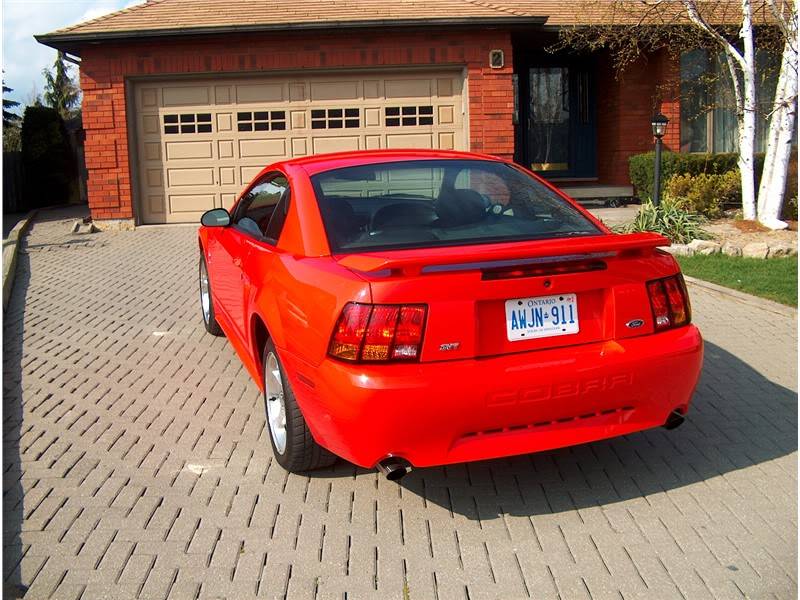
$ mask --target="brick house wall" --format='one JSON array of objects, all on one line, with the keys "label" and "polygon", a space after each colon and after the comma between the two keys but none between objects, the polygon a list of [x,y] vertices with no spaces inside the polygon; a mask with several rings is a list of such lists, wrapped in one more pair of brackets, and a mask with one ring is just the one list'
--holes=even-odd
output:
[{"label": "brick house wall", "polygon": [[680,107],[679,96],[680,74],[679,61],[665,52],[660,52],[642,59],[627,68],[620,77],[616,78],[609,55],[605,52],[597,58],[597,117],[598,179],[602,184],[629,185],[628,159],[632,155],[653,150],[654,140],[650,123],[653,115],[660,111],[670,119],[666,135],[663,139],[665,150],[680,151]]},{"label": "brick house wall", "polygon": [[[83,95],[83,123],[86,131],[85,152],[88,175],[88,200],[94,219],[132,219],[134,215],[132,180],[129,163],[125,81],[129,77],[187,74],[247,73],[310,69],[383,68],[444,65],[465,65],[467,69],[470,150],[512,159],[514,154],[512,60],[510,34],[498,30],[440,32],[348,32],[344,35],[300,34],[219,36],[182,41],[153,41],[112,45],[108,43],[82,48],[80,78]],[[503,69],[491,69],[488,64],[491,49],[504,49],[506,61]]]}]

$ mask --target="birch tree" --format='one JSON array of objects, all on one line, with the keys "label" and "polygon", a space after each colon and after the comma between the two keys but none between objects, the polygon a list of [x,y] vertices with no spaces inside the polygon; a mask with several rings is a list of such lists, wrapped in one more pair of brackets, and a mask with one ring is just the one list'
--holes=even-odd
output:
[{"label": "birch tree", "polygon": [[[758,220],[772,229],[786,227],[779,219],[792,147],[797,95],[797,0],[732,0],[713,2],[698,0],[613,0],[599,2],[588,1],[582,14],[591,16],[596,22],[587,26],[578,24],[563,31],[557,48],[610,49],[618,72],[649,52],[665,49],[673,53],[696,48],[717,49],[723,57],[734,98],[737,126],[738,162],[741,178],[743,217],[748,220]],[[756,13],[761,30],[778,30],[782,48],[781,67],[770,123],[763,173],[757,196],[755,165],[756,127],[759,108],[757,93],[760,73],[756,58]]]},{"label": "birch tree", "polygon": [[788,224],[780,219],[792,149],[792,143],[795,137],[798,83],[798,7],[796,2],[791,1],[778,3],[774,0],[768,0],[768,4],[785,40],[782,56],[781,65],[769,126],[764,166],[758,196],[758,218],[761,223],[772,229],[784,229]]}]

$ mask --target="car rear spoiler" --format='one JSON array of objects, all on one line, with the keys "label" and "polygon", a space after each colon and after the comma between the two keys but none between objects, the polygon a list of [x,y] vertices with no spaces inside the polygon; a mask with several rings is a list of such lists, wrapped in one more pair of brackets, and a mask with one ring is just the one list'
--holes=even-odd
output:
[{"label": "car rear spoiler", "polygon": [[621,253],[649,253],[656,248],[670,245],[670,239],[655,233],[633,233],[629,234],[608,234],[586,237],[553,239],[523,242],[390,251],[343,255],[337,263],[351,270],[376,276],[387,275],[400,271],[410,275],[424,273],[467,270],[527,264],[564,262],[617,256]]}]

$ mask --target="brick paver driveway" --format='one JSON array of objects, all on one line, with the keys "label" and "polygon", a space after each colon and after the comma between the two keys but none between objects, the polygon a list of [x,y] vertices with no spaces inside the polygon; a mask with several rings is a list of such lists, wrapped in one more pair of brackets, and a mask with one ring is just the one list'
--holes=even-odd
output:
[{"label": "brick paver driveway", "polygon": [[676,431],[655,430],[607,442],[522,457],[415,471],[399,485],[345,463],[307,477],[287,475],[272,459],[260,395],[226,341],[204,334],[195,290],[197,249],[193,228],[160,228],[68,238],[62,224],[38,223],[31,232],[4,327],[4,588],[8,598],[28,587],[27,598],[348,598],[437,599],[464,598],[793,598],[796,593],[796,313],[762,306],[691,287],[697,321],[707,340],[705,370],[688,423]]}]

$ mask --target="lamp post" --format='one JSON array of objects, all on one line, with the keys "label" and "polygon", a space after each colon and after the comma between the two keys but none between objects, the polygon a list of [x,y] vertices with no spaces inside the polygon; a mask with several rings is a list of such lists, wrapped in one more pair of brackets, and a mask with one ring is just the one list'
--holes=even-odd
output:
[{"label": "lamp post", "polygon": [[652,118],[651,123],[653,135],[656,138],[655,147],[654,182],[653,191],[653,204],[659,207],[661,198],[661,162],[662,140],[669,122],[667,117],[659,113]]}]

